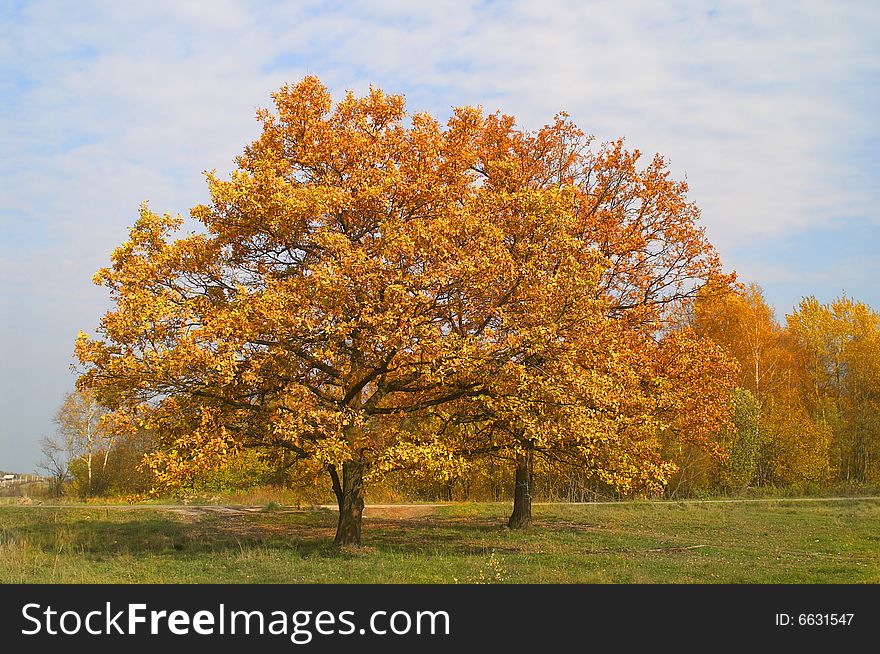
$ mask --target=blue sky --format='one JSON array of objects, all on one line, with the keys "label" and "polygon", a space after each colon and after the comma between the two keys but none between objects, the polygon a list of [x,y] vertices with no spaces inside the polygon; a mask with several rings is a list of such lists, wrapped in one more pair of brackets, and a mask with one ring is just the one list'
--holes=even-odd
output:
[{"label": "blue sky", "polygon": [[257,134],[256,108],[270,105],[270,92],[307,74],[317,74],[337,97],[347,89],[363,92],[371,83],[407,97],[408,107],[445,118],[453,105],[476,104],[514,114],[525,127],[539,127],[562,109],[600,141],[624,136],[630,146],[669,157],[675,175],[687,179],[708,231],[728,268],[762,285],[781,318],[807,293],[826,301],[842,292],[880,308],[880,67],[880,7],[874,2],[549,2],[257,2],[174,2],[0,2],[0,332],[0,470],[32,471],[39,460],[37,438],[52,430],[52,415],[73,383],[71,349],[79,328],[91,333],[108,305],[105,291],[91,284],[91,277],[123,239],[143,199],[159,212],[184,213],[207,197],[202,170],[229,171],[233,157]]}]

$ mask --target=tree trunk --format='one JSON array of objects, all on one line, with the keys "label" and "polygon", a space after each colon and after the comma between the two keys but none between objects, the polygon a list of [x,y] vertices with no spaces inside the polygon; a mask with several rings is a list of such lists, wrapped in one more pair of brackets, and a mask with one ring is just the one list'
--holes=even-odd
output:
[{"label": "tree trunk", "polygon": [[106,473],[106,468],[110,451],[112,447],[113,438],[109,437],[107,440],[107,447],[104,453],[102,469],[102,473]]},{"label": "tree trunk", "polygon": [[362,517],[364,506],[363,473],[363,463],[356,461],[347,461],[343,463],[343,472],[341,482],[335,467],[330,465],[329,469],[339,509],[339,519],[334,544],[338,546],[350,545],[361,546],[361,535]]},{"label": "tree trunk", "polygon": [[533,479],[532,470],[532,462],[533,456],[530,449],[525,454],[518,458],[515,476],[514,501],[513,511],[507,526],[512,529],[520,529],[529,527],[532,523],[531,503],[532,483]]}]

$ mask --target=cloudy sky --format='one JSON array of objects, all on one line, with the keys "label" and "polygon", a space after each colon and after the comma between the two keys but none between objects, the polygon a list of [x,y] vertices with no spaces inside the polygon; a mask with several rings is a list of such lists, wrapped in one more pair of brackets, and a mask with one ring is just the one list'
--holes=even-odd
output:
[{"label": "cloudy sky", "polygon": [[229,171],[233,157],[257,134],[256,109],[270,104],[270,93],[284,83],[315,73],[338,98],[346,89],[362,92],[372,84],[407,97],[408,107],[446,118],[453,106],[471,104],[516,115],[523,126],[537,129],[561,109],[600,141],[624,136],[631,147],[667,155],[676,176],[686,178],[710,236],[728,268],[761,285],[781,318],[807,293],[828,301],[842,292],[880,308],[880,53],[880,9],[876,2],[669,2],[617,0],[609,2],[422,2],[184,2],[53,2],[1,0],[0,9],[0,230],[0,470],[34,471],[39,458],[37,439],[52,430],[52,414],[73,384],[71,353],[77,330],[92,331],[108,305],[105,290],[91,285],[91,277],[125,236],[143,199],[157,212],[184,213],[207,197],[202,170]]}]

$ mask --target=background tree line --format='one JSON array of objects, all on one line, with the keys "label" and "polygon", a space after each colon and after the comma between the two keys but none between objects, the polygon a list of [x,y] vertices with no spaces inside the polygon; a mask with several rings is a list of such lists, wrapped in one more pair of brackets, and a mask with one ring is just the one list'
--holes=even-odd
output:
[{"label": "background tree line", "polygon": [[708,461],[698,452],[680,449],[671,453],[681,469],[670,484],[668,492],[686,493],[704,490],[720,491],[769,486],[807,489],[839,485],[877,484],[880,480],[880,466],[876,465],[880,451],[880,316],[875,310],[844,295],[825,305],[812,296],[804,298],[780,326],[756,283],[736,292],[706,293],[698,298],[685,317],[695,330],[721,345],[740,364],[737,385],[732,397],[735,426],[718,434],[729,456],[723,463]]}]

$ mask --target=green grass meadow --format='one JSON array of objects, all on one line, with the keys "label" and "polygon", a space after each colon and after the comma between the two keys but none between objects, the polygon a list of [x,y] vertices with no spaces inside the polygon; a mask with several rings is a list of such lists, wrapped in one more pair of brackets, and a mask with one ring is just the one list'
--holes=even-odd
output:
[{"label": "green grass meadow", "polygon": [[327,509],[188,507],[92,507],[0,506],[0,583],[770,583],[880,583],[880,499],[800,502],[782,499],[768,502],[740,503],[631,502],[579,505],[535,505],[535,526],[520,532],[504,527],[510,504],[457,504],[366,509],[362,548],[338,549],[331,546],[337,513]]}]

